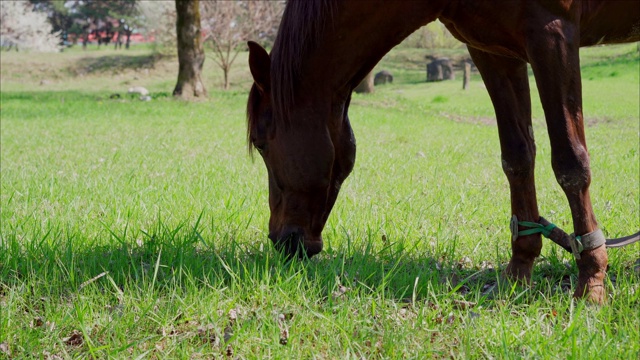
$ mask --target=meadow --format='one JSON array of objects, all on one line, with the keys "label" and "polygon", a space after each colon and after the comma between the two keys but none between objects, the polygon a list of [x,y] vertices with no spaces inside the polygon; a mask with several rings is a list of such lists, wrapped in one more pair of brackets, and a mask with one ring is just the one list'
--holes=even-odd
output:
[{"label": "meadow", "polygon": [[[572,256],[546,240],[529,286],[512,283],[500,277],[510,255],[508,184],[500,165],[500,152],[493,110],[479,76],[474,74],[470,89],[463,91],[461,82],[424,83],[424,49],[395,49],[377,65],[395,74],[394,84],[378,87],[373,95],[354,95],[349,113],[358,143],[357,165],[344,185],[324,232],[325,250],[310,260],[286,262],[268,241],[267,174],[261,159],[248,156],[245,129],[245,105],[251,80],[243,53],[232,71],[232,90],[221,91],[221,75],[209,59],[204,66],[209,99],[190,103],[170,98],[177,72],[177,58],[157,55],[144,47],[128,51],[72,49],[60,54],[2,53],[0,67],[0,358],[193,359],[204,358],[275,359],[397,358],[637,359],[640,353],[640,245],[609,250],[608,303],[600,308],[571,298],[578,272]],[[582,49],[585,122],[593,176],[591,195],[600,226],[609,238],[635,233],[640,227],[640,57],[637,44]],[[572,232],[569,207],[551,169],[549,144],[544,118],[532,80],[538,202],[542,216]],[[145,102],[126,94],[128,86],[147,86],[154,100]]]}]

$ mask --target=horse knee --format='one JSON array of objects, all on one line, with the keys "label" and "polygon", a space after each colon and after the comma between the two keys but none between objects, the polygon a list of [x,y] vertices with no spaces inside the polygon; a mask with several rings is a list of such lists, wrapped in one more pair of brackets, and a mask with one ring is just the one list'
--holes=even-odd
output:
[{"label": "horse knee", "polygon": [[557,181],[564,191],[568,193],[576,193],[584,191],[590,185],[591,179],[591,174],[589,162],[589,155],[584,146],[578,146],[566,155],[554,155],[552,161],[552,165]]},{"label": "horse knee", "polygon": [[524,180],[529,179],[533,176],[535,163],[535,148],[530,148],[524,144],[523,145],[514,150],[506,151],[508,152],[503,151],[502,156],[502,168],[507,177],[511,181]]}]

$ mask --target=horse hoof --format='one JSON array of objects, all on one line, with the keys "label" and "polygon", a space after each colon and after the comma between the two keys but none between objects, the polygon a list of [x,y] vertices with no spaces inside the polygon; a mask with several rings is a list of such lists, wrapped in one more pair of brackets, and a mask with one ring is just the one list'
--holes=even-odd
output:
[{"label": "horse hoof", "polygon": [[606,294],[603,282],[598,283],[594,282],[590,283],[583,283],[579,281],[576,289],[573,295],[575,299],[584,299],[588,302],[595,304],[604,304],[606,300]]}]

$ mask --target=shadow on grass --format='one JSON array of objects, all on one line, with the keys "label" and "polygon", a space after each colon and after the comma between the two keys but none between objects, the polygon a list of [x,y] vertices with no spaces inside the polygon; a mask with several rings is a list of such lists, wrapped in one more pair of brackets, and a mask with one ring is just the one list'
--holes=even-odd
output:
[{"label": "shadow on grass", "polygon": [[162,293],[190,284],[200,288],[235,289],[242,293],[252,293],[252,288],[260,284],[275,288],[284,285],[273,279],[287,279],[296,283],[300,290],[313,294],[321,301],[332,301],[349,291],[365,296],[381,296],[386,299],[402,303],[418,300],[427,301],[442,297],[482,303],[486,306],[500,306],[505,299],[518,303],[528,303],[539,297],[548,297],[555,294],[569,296],[577,271],[558,260],[550,259],[536,267],[533,286],[521,287],[501,279],[502,266],[494,266],[486,262],[473,266],[467,258],[455,259],[453,249],[443,249],[435,254],[420,254],[418,250],[405,248],[399,244],[389,244],[381,250],[373,250],[370,244],[350,245],[337,249],[330,248],[311,259],[288,261],[265,240],[252,245],[232,241],[209,244],[196,232],[177,235],[177,231],[168,231],[133,241],[121,241],[128,237],[125,231],[121,238],[112,233],[115,240],[111,245],[91,246],[59,231],[46,233],[39,242],[24,245],[14,236],[4,236],[5,242],[0,251],[0,285],[11,287],[36,282],[43,285],[45,293],[63,295],[81,290],[86,285],[98,280],[97,275],[108,273],[114,285],[121,289],[150,289]]},{"label": "shadow on grass", "polygon": [[156,53],[151,54],[139,55],[108,55],[97,57],[87,57],[79,59],[76,63],[69,67],[69,71],[73,74],[77,75],[81,75],[108,72],[119,72],[127,70],[151,69],[155,67],[156,63],[162,59],[163,55]]}]

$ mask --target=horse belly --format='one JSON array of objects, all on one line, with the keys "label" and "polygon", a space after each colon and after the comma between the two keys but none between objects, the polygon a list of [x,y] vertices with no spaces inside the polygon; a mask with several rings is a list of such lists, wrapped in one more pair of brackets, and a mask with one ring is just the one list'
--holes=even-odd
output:
[{"label": "horse belly", "polygon": [[439,19],[455,38],[471,47],[493,54],[518,58],[526,60],[526,51],[524,47],[523,20],[525,1],[517,1],[501,2],[499,7],[494,1],[480,1],[474,0],[454,2],[456,6],[451,6],[442,13]]},{"label": "horse belly", "polygon": [[584,1],[581,25],[581,46],[588,46],[602,44],[608,44],[640,41],[640,3],[636,0],[630,0],[604,1]]}]

